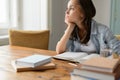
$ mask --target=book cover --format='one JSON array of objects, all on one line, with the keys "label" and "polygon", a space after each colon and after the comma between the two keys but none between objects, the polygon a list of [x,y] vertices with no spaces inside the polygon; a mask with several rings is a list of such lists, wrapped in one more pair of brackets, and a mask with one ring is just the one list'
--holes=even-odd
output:
[{"label": "book cover", "polygon": [[[72,73],[80,76],[88,77],[99,80],[119,80],[120,78],[120,63],[115,70],[115,71],[111,73],[111,72],[98,71],[94,70],[82,69],[81,66],[80,64],[77,68],[74,69]],[[78,78],[78,80],[79,80],[79,79]]]},{"label": "book cover", "polygon": [[82,63],[84,61],[91,58],[101,56],[99,55],[94,53],[89,55],[87,53],[83,52],[64,52],[64,53],[56,55],[57,56],[53,56],[53,58],[64,60],[68,60],[69,61]]},{"label": "book cover", "polygon": [[34,71],[45,70],[52,69],[56,68],[56,65],[53,63],[52,62],[44,65],[36,66],[38,67],[33,67],[21,66],[16,64],[15,61],[11,61],[11,64],[15,71],[16,72],[30,71]]},{"label": "book cover", "polygon": [[80,63],[82,64],[81,68],[85,69],[94,70],[100,71],[111,72],[112,73],[118,65],[120,60],[118,59],[111,59],[103,57],[98,57],[96,58],[92,58],[83,62],[84,63]]},{"label": "book cover", "polygon": [[50,56],[43,55],[39,55],[35,54],[36,55],[33,55],[21,58],[15,60],[17,65],[25,66],[30,67],[35,67],[41,65],[46,64],[50,62],[51,62],[52,57]]},{"label": "book cover", "polygon": [[93,78],[85,76],[82,76],[77,74],[71,73],[71,80],[99,80],[94,78]]}]

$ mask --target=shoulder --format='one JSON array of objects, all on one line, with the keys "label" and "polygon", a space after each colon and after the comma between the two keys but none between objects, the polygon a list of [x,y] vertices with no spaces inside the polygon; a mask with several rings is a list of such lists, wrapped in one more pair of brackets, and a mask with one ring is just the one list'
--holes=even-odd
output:
[{"label": "shoulder", "polygon": [[109,27],[105,25],[94,20],[92,20],[92,27],[96,27],[102,29],[108,28]]},{"label": "shoulder", "polygon": [[92,31],[90,32],[97,33],[101,33],[102,31],[102,33],[107,31],[110,30],[109,27],[94,20],[93,19],[91,25],[91,29]]}]

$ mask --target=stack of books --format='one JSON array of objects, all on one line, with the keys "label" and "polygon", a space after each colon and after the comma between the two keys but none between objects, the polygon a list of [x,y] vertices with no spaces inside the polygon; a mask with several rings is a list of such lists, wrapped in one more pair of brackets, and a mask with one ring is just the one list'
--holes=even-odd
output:
[{"label": "stack of books", "polygon": [[76,67],[78,68],[75,68],[71,74],[71,80],[119,80],[120,78],[120,60],[118,59],[111,59],[102,57],[98,57],[96,58],[92,58],[86,61],[85,61],[81,64]]},{"label": "stack of books", "polygon": [[33,55],[21,58],[14,60],[11,62],[13,67],[14,68],[16,72],[26,71],[35,70],[40,70],[51,69],[55,68],[55,64],[51,62],[52,58],[51,56],[42,55],[38,55],[36,54],[34,55]]}]

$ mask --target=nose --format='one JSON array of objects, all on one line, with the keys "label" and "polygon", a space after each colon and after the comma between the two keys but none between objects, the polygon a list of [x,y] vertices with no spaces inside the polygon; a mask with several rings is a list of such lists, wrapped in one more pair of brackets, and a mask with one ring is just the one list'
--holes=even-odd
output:
[{"label": "nose", "polygon": [[68,9],[64,12],[67,14],[69,14],[69,10]]}]

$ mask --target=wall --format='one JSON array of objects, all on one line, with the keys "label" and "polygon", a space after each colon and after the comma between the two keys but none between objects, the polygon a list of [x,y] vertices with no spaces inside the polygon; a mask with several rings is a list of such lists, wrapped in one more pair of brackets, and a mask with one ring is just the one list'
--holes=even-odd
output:
[{"label": "wall", "polygon": [[69,0],[52,0],[52,6],[51,21],[51,31],[50,42],[49,49],[54,50],[55,50],[56,45],[59,40],[62,36],[65,30],[66,26],[64,22],[65,10],[67,5],[67,1]]},{"label": "wall", "polygon": [[[8,37],[10,36],[6,35],[8,34],[8,29],[6,32],[6,29],[2,29],[4,30],[1,30],[0,35],[0,46],[3,45],[8,45],[9,44],[9,40]],[[6,33],[7,31],[7,34]]]},{"label": "wall", "polygon": [[2,36],[4,35],[1,36],[0,34],[0,46],[3,45],[8,45],[9,44],[9,40],[8,37],[10,36],[6,35]]},{"label": "wall", "polygon": [[110,11],[111,5],[110,7],[111,3],[111,0],[93,0],[94,4],[96,8],[96,14],[95,19],[99,22],[104,24],[108,26],[110,26]]}]

